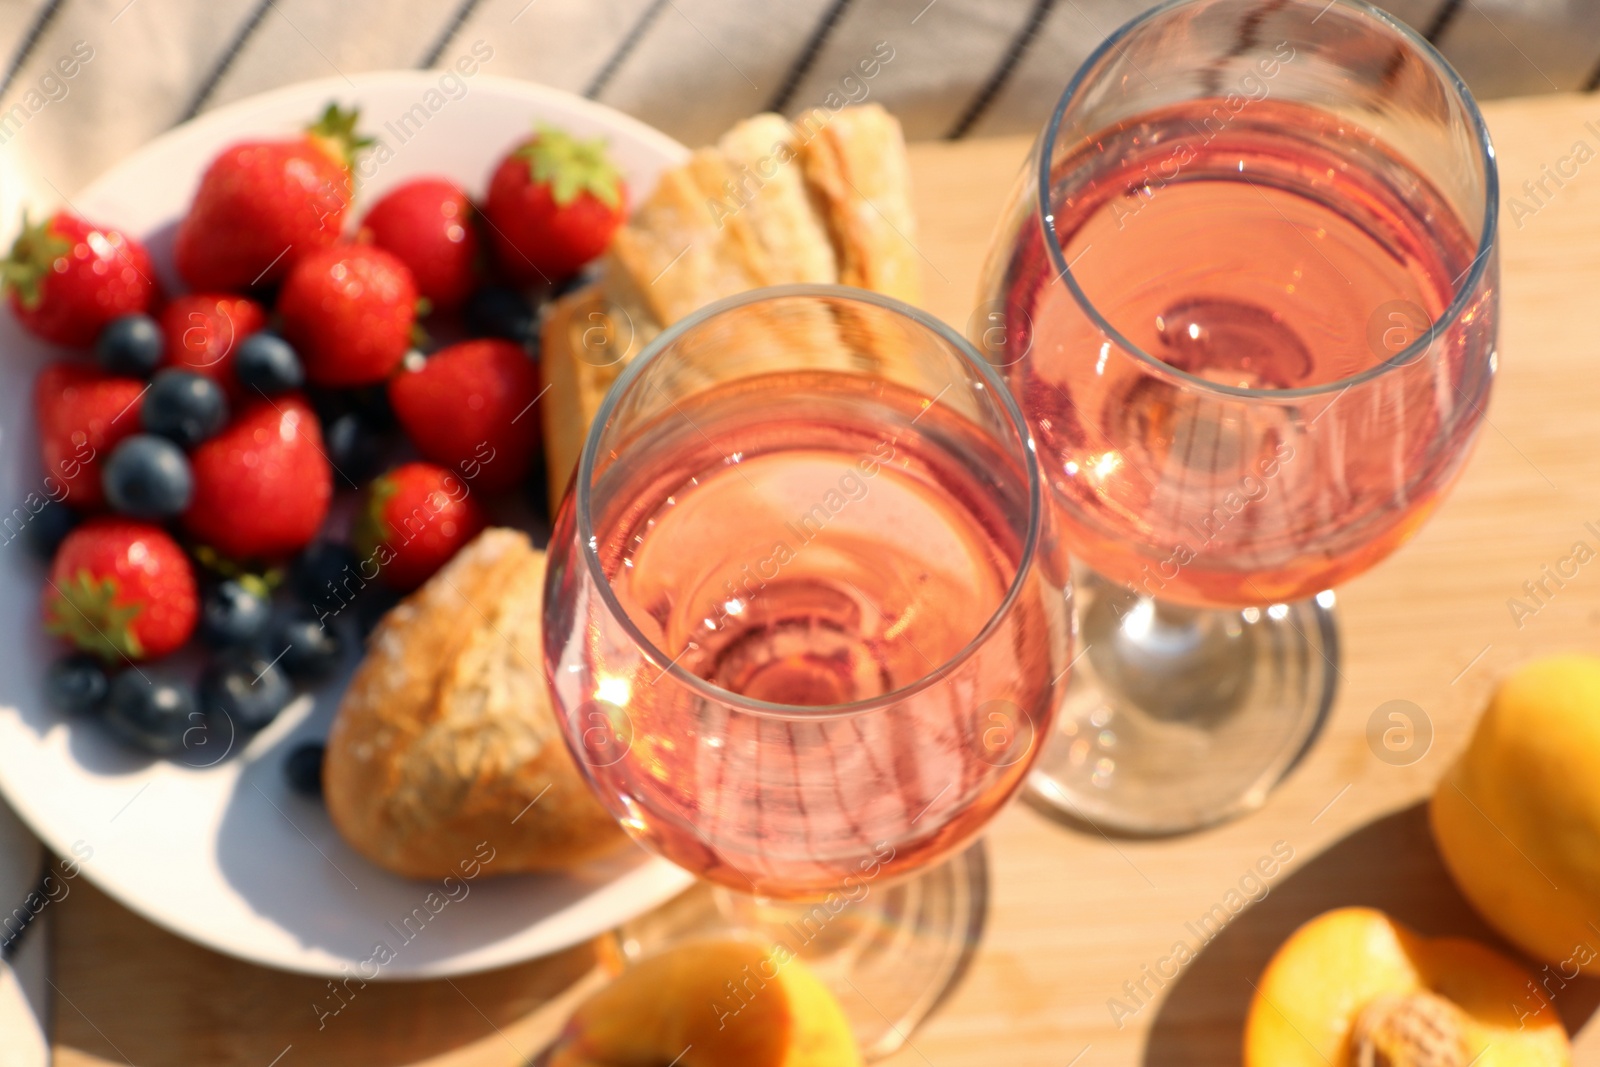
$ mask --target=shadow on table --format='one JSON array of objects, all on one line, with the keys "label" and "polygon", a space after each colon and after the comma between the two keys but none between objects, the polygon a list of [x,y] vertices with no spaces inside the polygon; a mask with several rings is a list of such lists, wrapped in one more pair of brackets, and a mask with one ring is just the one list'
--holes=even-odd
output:
[{"label": "shadow on table", "polygon": [[[1516,954],[1477,916],[1451,880],[1433,843],[1424,802],[1360,827],[1274,885],[1269,895],[1242,913],[1209,942],[1169,988],[1151,1029],[1142,1064],[1146,1067],[1193,1067],[1198,1064],[1238,1064],[1252,988],[1278,946],[1301,924],[1329,909],[1353,905],[1376,907],[1426,936],[1455,935],[1480,940],[1510,954]],[[1569,1032],[1575,1034],[1600,1004],[1600,979],[1574,981],[1558,991],[1554,1001]]]}]

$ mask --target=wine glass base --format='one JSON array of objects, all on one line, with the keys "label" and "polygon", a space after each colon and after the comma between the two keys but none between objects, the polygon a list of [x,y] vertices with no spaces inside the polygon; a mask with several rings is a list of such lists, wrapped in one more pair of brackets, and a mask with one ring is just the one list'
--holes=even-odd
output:
[{"label": "wine glass base", "polygon": [[952,990],[969,965],[986,925],[989,877],[986,849],[981,839],[962,852],[905,880],[883,887],[868,881],[819,901],[784,901],[752,897],[701,882],[668,904],[619,928],[614,935],[623,958],[631,962],[686,940],[735,938],[783,946],[802,959],[841,1003],[865,1058],[879,1060],[897,1051]]},{"label": "wine glass base", "polygon": [[1029,779],[1026,794],[1031,805],[1071,824],[1131,836],[1163,836],[1195,831],[1256,809],[1308,749],[1324,724],[1336,691],[1339,652],[1331,591],[1303,601],[1260,609],[1203,610],[1160,603],[1088,573],[1078,587],[1083,647],[1050,737]]}]

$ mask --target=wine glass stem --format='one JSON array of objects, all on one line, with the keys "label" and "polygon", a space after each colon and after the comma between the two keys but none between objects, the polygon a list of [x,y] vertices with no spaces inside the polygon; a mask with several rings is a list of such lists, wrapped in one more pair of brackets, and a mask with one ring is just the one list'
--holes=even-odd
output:
[{"label": "wine glass stem", "polygon": [[1315,738],[1331,706],[1338,675],[1338,651],[1330,591],[1302,601],[1259,608],[1204,609],[1158,600],[1086,571],[1078,583],[1079,626],[1085,651],[1072,677],[1055,729],[1030,777],[1030,800],[1071,822],[1138,835],[1184,833],[1257,808]]}]

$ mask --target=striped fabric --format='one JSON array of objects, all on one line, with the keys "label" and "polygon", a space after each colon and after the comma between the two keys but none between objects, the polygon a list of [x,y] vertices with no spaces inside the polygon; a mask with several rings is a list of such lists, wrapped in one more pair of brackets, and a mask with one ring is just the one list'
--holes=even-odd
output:
[{"label": "striped fabric", "polygon": [[[206,109],[293,81],[383,68],[445,66],[477,41],[493,50],[485,69],[582,93],[640,117],[690,144],[705,143],[741,116],[767,107],[794,113],[837,93],[848,99],[875,98],[900,115],[911,138],[967,137],[1035,130],[1073,69],[1109,31],[1140,9],[1143,0],[785,0],[781,4],[720,0],[129,0],[0,0],[0,56],[9,57],[0,78],[0,182],[18,173],[47,200],[64,197],[155,134]],[[1481,96],[1594,88],[1600,80],[1600,4],[1589,0],[1386,0],[1389,8],[1435,41]],[[855,67],[883,40],[894,57],[869,81]],[[0,187],[0,210],[16,200]]]}]

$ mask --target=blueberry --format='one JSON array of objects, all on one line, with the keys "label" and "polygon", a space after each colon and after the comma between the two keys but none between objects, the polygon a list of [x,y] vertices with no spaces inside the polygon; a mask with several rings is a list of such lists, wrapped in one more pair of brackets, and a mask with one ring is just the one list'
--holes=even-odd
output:
[{"label": "blueberry", "polygon": [[296,681],[317,681],[329,677],[342,662],[343,642],[331,624],[325,626],[313,617],[300,616],[285,620],[277,629],[273,640],[268,647],[273,651],[283,650],[279,665]]},{"label": "blueberry", "polygon": [[104,720],[114,735],[124,742],[156,755],[168,755],[183,749],[186,732],[200,724],[200,717],[193,689],[184,683],[167,680],[152,680],[138,670],[127,670],[117,675],[110,683]]},{"label": "blueberry", "polygon": [[520,293],[507,287],[491,285],[480,288],[470,295],[464,308],[464,315],[468,328],[474,336],[503,338],[525,344],[537,343],[538,318],[532,303]]},{"label": "blueberry", "polygon": [[228,410],[226,398],[220,386],[210,378],[189,371],[165,370],[156,374],[142,403],[141,416],[143,426],[148,432],[169,438],[186,448],[191,448],[220,431],[227,424]]},{"label": "blueberry", "polygon": [[221,582],[208,593],[202,604],[200,626],[201,637],[212,647],[220,649],[255,645],[266,632],[270,621],[270,603],[268,597],[250,582],[230,579]]},{"label": "blueberry", "polygon": [[335,613],[365,587],[366,582],[359,574],[359,561],[355,552],[346,545],[331,541],[317,541],[308,546],[294,561],[289,574],[290,587],[303,603],[314,609],[318,617],[328,613]]},{"label": "blueberry", "polygon": [[298,355],[288,341],[273,333],[259,332],[249,336],[242,341],[235,356],[234,371],[238,381],[246,390],[255,390],[268,396],[299,388],[304,383],[304,370]]},{"label": "blueberry", "polygon": [[114,511],[137,518],[160,519],[178,515],[188,507],[193,494],[193,476],[187,457],[177,445],[167,439],[149,434],[134,434],[122,440],[113,450],[102,471],[102,483],[107,500]]},{"label": "blueberry", "polygon": [[322,743],[308,742],[299,745],[289,752],[283,764],[284,775],[291,790],[305,797],[316,799],[322,796],[322,775],[326,749]]},{"label": "blueberry", "polygon": [[217,721],[225,718],[238,734],[254,733],[271,723],[293,697],[294,692],[287,675],[264,654],[241,652],[226,653],[206,668],[201,677],[199,693],[201,707],[208,721],[215,729]]},{"label": "blueberry", "polygon": [[111,374],[141,378],[148,378],[161,363],[164,350],[164,339],[160,326],[151,316],[139,313],[122,316],[112,320],[102,330],[95,342],[95,355],[102,368]]},{"label": "blueberry", "polygon": [[324,423],[323,436],[329,460],[336,471],[349,481],[358,484],[367,482],[384,470],[388,443],[384,436],[370,428],[363,416],[355,412],[345,412]]},{"label": "blueberry", "polygon": [[79,516],[70,508],[60,501],[53,501],[43,506],[23,530],[29,550],[38,558],[47,561],[52,560],[64,537],[79,523]]},{"label": "blueberry", "polygon": [[68,714],[83,714],[97,710],[105,700],[109,687],[109,680],[101,662],[90,654],[81,652],[69,655],[53,663],[46,677],[46,695],[51,706],[61,712]]}]

